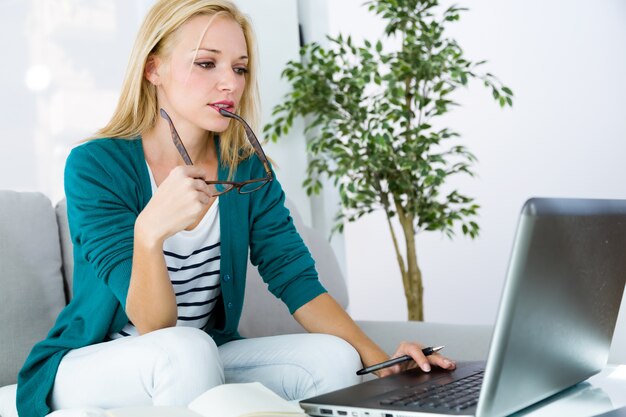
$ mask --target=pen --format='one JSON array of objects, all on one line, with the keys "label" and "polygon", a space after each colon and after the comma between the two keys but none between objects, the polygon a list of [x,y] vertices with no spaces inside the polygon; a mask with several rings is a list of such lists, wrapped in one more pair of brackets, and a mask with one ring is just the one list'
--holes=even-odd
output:
[{"label": "pen", "polygon": [[[405,355],[400,357],[391,359],[362,369],[356,372],[357,375],[363,375],[372,372],[404,362],[409,361],[414,359],[410,355]],[[432,355],[432,354],[437,352],[444,348],[444,346],[440,346],[436,347],[429,347],[422,349],[422,353],[426,356]]]}]

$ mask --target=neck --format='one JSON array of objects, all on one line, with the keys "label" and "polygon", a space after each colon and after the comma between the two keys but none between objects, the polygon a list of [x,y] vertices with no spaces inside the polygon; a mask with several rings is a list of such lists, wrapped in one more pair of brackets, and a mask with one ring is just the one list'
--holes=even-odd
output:
[{"label": "neck", "polygon": [[[169,123],[162,118],[159,118],[155,126],[151,129],[145,132],[142,136],[147,159],[172,166],[181,165],[185,164],[175,145],[172,139]],[[185,148],[194,165],[203,165],[215,160],[216,156],[216,151],[212,141],[209,140],[209,132],[198,127],[183,123],[177,123],[174,121],[176,129]]]}]

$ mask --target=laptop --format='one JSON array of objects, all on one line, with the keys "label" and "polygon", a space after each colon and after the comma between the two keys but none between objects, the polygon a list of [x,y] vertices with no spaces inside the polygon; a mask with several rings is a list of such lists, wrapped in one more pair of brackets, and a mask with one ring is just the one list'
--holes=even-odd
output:
[{"label": "laptop", "polygon": [[434,370],[429,374],[413,369],[301,401],[300,405],[310,416],[393,417],[464,415],[482,417],[502,417],[523,409],[582,381],[599,372],[606,364],[626,280],[626,200],[561,199],[535,198],[527,201],[521,212],[489,352],[486,362],[459,362],[455,371]]}]

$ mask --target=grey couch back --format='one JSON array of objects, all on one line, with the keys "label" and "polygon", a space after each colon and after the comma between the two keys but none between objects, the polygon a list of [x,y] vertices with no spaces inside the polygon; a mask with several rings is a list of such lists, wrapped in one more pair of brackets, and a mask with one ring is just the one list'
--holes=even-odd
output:
[{"label": "grey couch back", "polygon": [[[52,326],[58,314],[72,295],[73,253],[67,222],[66,207],[64,199],[53,207],[49,199],[40,193],[29,193],[0,190],[0,386],[16,383],[17,373],[33,345],[44,337]],[[298,323],[292,318],[284,304],[269,292],[255,268],[249,264],[246,288],[246,299],[240,325],[240,333],[247,338],[304,331]],[[294,206],[287,202],[296,226],[315,259],[322,283],[345,309],[348,304],[347,289],[336,258],[327,240],[316,231],[304,225]]]},{"label": "grey couch back", "polygon": [[62,259],[59,232],[54,210],[49,199],[40,193],[31,193],[7,191],[0,191],[0,386],[16,383],[17,373],[34,343],[44,338],[66,302],[62,273]]}]

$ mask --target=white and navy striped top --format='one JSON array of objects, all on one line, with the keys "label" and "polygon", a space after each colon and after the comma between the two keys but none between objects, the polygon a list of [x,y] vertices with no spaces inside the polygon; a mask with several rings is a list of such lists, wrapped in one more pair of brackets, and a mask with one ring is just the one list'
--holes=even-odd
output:
[{"label": "white and navy striped top", "polygon": [[[204,328],[210,320],[215,306],[221,293],[220,282],[220,223],[218,206],[219,202],[219,197],[213,203],[198,225],[193,230],[183,230],[165,240],[163,250],[166,264],[175,293],[178,307],[178,315],[177,326],[186,326],[200,328]],[[120,332],[108,334],[111,340],[130,335],[139,335],[137,330],[130,321]],[[152,173],[149,169],[153,195],[157,189]]]}]

